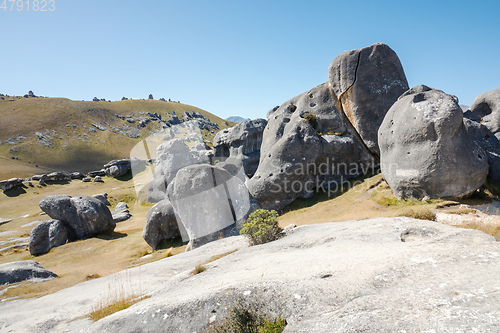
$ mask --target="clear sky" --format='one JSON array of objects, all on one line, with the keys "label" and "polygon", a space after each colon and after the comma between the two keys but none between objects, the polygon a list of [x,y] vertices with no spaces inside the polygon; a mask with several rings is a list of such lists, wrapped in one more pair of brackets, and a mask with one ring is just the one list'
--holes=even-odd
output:
[{"label": "clear sky", "polygon": [[146,98],[151,92],[156,99],[163,97],[191,104],[223,117],[238,115],[251,118],[264,117],[269,109],[327,80],[329,63],[341,52],[364,47],[376,42],[384,42],[396,51],[404,67],[410,86],[424,84],[458,96],[462,104],[470,105],[478,94],[500,87],[500,1],[375,1],[344,1],[178,0],[152,1],[104,0],[55,0],[55,11],[33,11],[31,0],[29,13],[25,1],[21,12],[16,6],[10,11],[11,2],[6,0],[6,10],[0,8],[0,28],[2,32],[0,93],[22,95],[31,90],[38,95],[88,100],[94,97],[118,100],[122,97]]}]

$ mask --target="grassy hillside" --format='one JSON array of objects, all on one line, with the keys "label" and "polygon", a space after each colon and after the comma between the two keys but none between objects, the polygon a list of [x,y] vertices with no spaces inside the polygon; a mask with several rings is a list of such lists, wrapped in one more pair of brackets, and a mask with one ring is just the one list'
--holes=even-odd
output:
[{"label": "grassy hillside", "polygon": [[[138,121],[147,117],[147,112],[159,113],[165,121],[174,111],[182,121],[184,112],[198,112],[222,129],[234,125],[208,112],[192,106],[179,103],[154,100],[128,100],[112,102],[75,101],[62,98],[14,98],[11,102],[8,97],[0,101],[0,157],[7,159],[15,158],[16,163],[4,163],[0,169],[0,180],[16,173],[18,165],[20,173],[25,173],[37,165],[52,170],[77,171],[90,171],[101,167],[105,163],[113,159],[129,157],[131,148],[141,140],[161,129],[158,122],[150,122],[144,127],[140,127]],[[211,142],[217,131],[204,130],[202,133],[206,141]],[[97,129],[93,124],[101,125],[105,130]],[[127,122],[126,117],[134,119],[134,123]],[[129,137],[123,133],[133,133]]]}]

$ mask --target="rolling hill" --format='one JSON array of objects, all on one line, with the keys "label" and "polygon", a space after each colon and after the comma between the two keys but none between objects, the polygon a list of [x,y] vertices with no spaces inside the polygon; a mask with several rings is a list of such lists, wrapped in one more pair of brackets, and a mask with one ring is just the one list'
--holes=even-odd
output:
[{"label": "rolling hill", "polygon": [[158,114],[164,122],[171,118],[174,112],[182,122],[185,112],[201,114],[214,126],[202,130],[202,134],[207,144],[210,145],[216,132],[233,124],[206,111],[193,106],[174,102],[167,102],[156,100],[127,100],[111,102],[107,101],[75,101],[63,98],[21,97],[6,97],[0,101],[0,180],[15,176],[22,177],[50,170],[57,171],[89,171],[98,169],[111,160],[129,157],[131,148],[141,140],[152,134],[161,130],[162,126]]}]

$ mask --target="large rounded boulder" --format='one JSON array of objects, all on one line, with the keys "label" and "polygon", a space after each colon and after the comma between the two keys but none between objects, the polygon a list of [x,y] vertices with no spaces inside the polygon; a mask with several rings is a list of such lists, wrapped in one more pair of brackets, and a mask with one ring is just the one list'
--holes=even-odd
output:
[{"label": "large rounded boulder", "polygon": [[33,228],[30,234],[29,247],[29,251],[32,255],[37,256],[49,252],[51,248],[63,245],[68,241],[68,231],[62,221],[56,220],[48,220],[50,221],[45,221],[39,224]]},{"label": "large rounded boulder", "polygon": [[190,241],[190,247],[195,248],[222,237],[230,236],[237,233],[242,226],[250,210],[250,197],[243,181],[237,177],[233,177],[227,170],[204,164],[187,166],[178,171],[176,177],[168,186],[168,195],[176,216],[182,224]]},{"label": "large rounded boulder", "polygon": [[65,225],[68,230],[68,236],[70,241],[80,239],[85,239],[101,233],[113,231],[116,226],[111,213],[107,206],[100,200],[92,197],[84,196],[72,197],[65,195],[52,195],[41,200],[39,205],[42,210],[52,218],[60,221]]},{"label": "large rounded boulder", "polygon": [[268,124],[264,131],[259,165],[255,175],[246,183],[251,194],[264,209],[281,209],[298,198],[312,195],[314,191],[324,191],[333,183],[337,184],[366,171],[373,165],[374,161],[370,153],[352,132],[351,127],[343,118],[336,106],[338,101],[330,88],[328,83],[324,83],[290,100],[268,112]]},{"label": "large rounded boulder", "polygon": [[463,123],[463,112],[458,104],[458,99],[441,91],[421,85],[413,88],[400,97],[396,103],[389,110],[378,132],[380,151],[381,168],[383,176],[397,197],[421,199],[449,197],[463,197],[478,189],[485,182],[488,172],[488,161],[486,153],[468,134]]},{"label": "large rounded boulder", "polygon": [[170,239],[174,239],[181,236],[180,230],[174,210],[172,205],[168,199],[164,199],[153,206],[148,212],[146,218],[146,224],[143,230],[143,239],[156,251],[162,242]]},{"label": "large rounded boulder", "polygon": [[384,118],[386,113],[399,96],[409,89],[408,83],[401,63],[396,53],[388,45],[381,43],[377,43],[358,50],[346,51],[334,59],[329,68],[329,82],[341,105],[342,110],[372,153],[379,156],[379,149],[377,143],[377,131]]}]

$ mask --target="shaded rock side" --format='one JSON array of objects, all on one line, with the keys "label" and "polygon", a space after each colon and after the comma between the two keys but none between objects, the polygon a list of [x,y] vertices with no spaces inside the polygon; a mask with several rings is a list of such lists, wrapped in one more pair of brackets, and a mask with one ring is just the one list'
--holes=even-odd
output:
[{"label": "shaded rock side", "polygon": [[333,60],[329,68],[329,82],[336,96],[340,101],[342,110],[372,153],[378,156],[379,152],[377,141],[377,131],[386,113],[399,96],[409,89],[408,83],[401,63],[396,53],[388,45],[381,43],[377,43],[365,48],[344,52]]},{"label": "shaded rock side", "polygon": [[261,148],[261,156],[258,168],[255,174],[247,183],[250,193],[261,205],[265,209],[281,209],[300,197],[311,196],[314,190],[322,191],[330,185],[342,182],[351,177],[359,175],[374,165],[373,157],[353,135],[349,132],[349,128],[336,107],[337,101],[328,84],[324,83],[290,100],[268,112],[268,123],[263,133],[263,140]]},{"label": "shaded rock side", "polygon": [[49,252],[51,248],[63,245],[68,241],[68,230],[61,221],[57,220],[48,220],[50,221],[45,221],[35,226],[32,230],[30,234],[29,245],[29,252],[35,256],[43,254]]},{"label": "shaded rock side", "polygon": [[225,129],[217,133],[214,139],[214,158],[221,162],[226,161],[233,164],[242,166],[247,177],[251,178],[256,172],[260,158],[260,150],[262,142],[262,135],[268,121],[262,119],[256,119],[242,122],[230,128]]},{"label": "shaded rock side", "polygon": [[146,218],[146,224],[143,230],[143,239],[156,251],[162,242],[170,239],[174,239],[181,236],[180,230],[174,210],[172,205],[168,199],[164,199],[153,206],[148,212]]},{"label": "shaded rock side", "polygon": [[473,103],[469,108],[469,110],[465,113],[465,117],[480,123],[487,127],[500,141],[500,88],[482,94],[476,97]]},{"label": "shaded rock side", "polygon": [[387,114],[379,130],[379,143],[381,154],[381,168],[383,176],[395,194],[399,197],[420,199],[450,197],[462,197],[478,189],[485,181],[488,171],[488,159],[484,150],[476,144],[467,132],[463,123],[463,113],[455,96],[446,94],[442,91],[434,89],[422,85],[413,88],[404,94],[391,108]]},{"label": "shaded rock side", "polygon": [[45,269],[38,263],[32,260],[27,260],[21,261],[12,262],[0,265],[0,285],[16,283],[28,280],[37,279],[48,279],[58,277],[55,273]]}]

